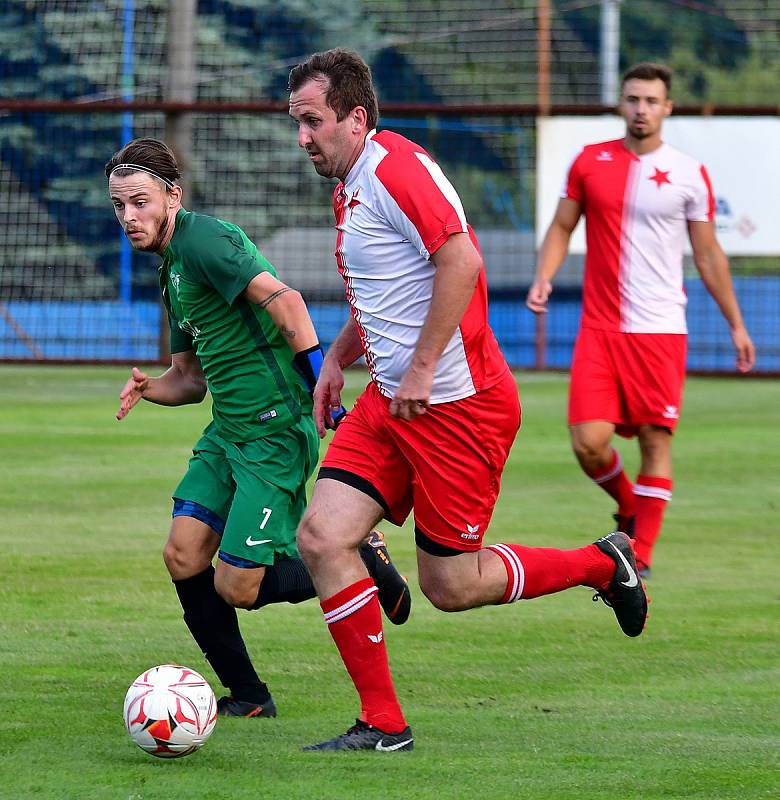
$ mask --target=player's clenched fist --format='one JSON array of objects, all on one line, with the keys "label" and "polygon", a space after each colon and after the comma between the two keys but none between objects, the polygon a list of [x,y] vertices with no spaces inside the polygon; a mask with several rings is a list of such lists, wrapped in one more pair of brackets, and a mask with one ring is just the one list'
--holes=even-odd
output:
[{"label": "player's clenched fist", "polygon": [[536,280],[532,285],[529,290],[526,301],[527,307],[535,313],[547,313],[547,302],[552,290],[552,286],[550,282],[546,280]]}]

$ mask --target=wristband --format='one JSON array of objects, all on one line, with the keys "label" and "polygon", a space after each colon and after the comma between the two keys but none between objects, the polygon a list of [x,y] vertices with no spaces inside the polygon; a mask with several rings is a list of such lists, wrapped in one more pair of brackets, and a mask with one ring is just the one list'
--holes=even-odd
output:
[{"label": "wristband", "polygon": [[[308,391],[312,396],[324,359],[324,354],[321,345],[317,344],[305,350],[296,353],[293,359],[293,365],[303,379]],[[335,429],[345,416],[347,412],[342,404],[337,410],[331,412],[331,416]]]},{"label": "wristband", "polygon": [[302,377],[305,385],[310,394],[313,394],[316,383],[319,376],[324,357],[322,347],[318,344],[294,354],[293,365]]}]

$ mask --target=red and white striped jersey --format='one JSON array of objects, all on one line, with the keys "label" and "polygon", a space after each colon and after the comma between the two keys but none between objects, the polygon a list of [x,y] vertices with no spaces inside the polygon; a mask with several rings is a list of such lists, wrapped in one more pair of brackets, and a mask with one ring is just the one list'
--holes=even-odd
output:
[{"label": "red and white striped jersey", "polygon": [[629,151],[621,139],[587,146],[576,157],[569,170],[562,196],[580,202],[586,218],[586,254],[583,294],[582,325],[602,329],[641,333],[686,333],[685,307],[687,302],[683,284],[683,261],[688,221],[705,221],[714,219],[714,199],[707,171],[699,162],[665,143],[652,152],[639,156]]},{"label": "red and white striped jersey", "polygon": [[[436,266],[429,257],[454,233],[467,232],[478,250],[477,240],[467,222],[460,199],[440,168],[420,146],[390,131],[368,133],[364,149],[344,181],[337,186],[333,195],[337,234],[336,257],[372,379],[383,394],[392,398],[409,366],[430,307]],[[436,367],[430,403],[442,403],[464,398],[495,384],[508,369],[488,322],[487,284],[483,265],[468,308]]]}]

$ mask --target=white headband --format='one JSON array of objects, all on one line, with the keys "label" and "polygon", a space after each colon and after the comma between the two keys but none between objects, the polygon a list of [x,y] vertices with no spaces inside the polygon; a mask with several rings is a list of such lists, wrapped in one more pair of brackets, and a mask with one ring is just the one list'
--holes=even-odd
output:
[{"label": "white headband", "polygon": [[141,165],[129,163],[123,163],[114,167],[111,171],[109,178],[116,171],[120,169],[130,169],[145,172],[163,181],[169,188],[173,188],[174,184],[169,180],[150,168]]}]

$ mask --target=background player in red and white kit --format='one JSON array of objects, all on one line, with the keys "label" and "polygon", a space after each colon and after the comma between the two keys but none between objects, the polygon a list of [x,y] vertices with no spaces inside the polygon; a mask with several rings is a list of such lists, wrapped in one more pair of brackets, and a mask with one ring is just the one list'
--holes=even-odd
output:
[{"label": "background player in red and white kit", "polygon": [[[638,566],[643,577],[649,574],[652,552],[672,490],[671,437],[679,417],[685,371],[687,336],[683,279],[683,254],[686,236],[690,239],[694,260],[703,281],[729,325],[740,373],[752,369],[756,353],[743,321],[733,289],[728,262],[715,236],[713,195],[706,169],[695,160],[661,141],[662,122],[671,112],[671,71],[665,66],[642,62],[624,73],[619,110],[626,123],[626,137],[585,147],[571,165],[559,205],[539,252],[535,281],[528,292],[527,306],[536,313],[546,313],[552,280],[568,252],[569,239],[581,215],[585,214],[587,251],[584,271],[582,319],[572,362],[568,418],[573,449],[584,472],[616,500],[618,529],[633,532]],[[634,484],[626,477],[619,453],[610,444],[614,433],[638,437],[641,459],[640,472]]]},{"label": "background player in red and white kit", "polygon": [[578,585],[592,586],[612,605],[622,629],[632,637],[642,632],[648,606],[628,537],[616,532],[576,551],[506,545],[481,546],[498,494],[502,470],[521,421],[517,387],[487,322],[487,288],[481,255],[457,193],[434,161],[420,146],[390,131],[376,132],[378,109],[369,68],[357,54],[340,49],[313,55],[290,72],[290,115],[298,122],[298,139],[319,175],[341,179],[334,193],[337,265],[345,283],[352,316],[326,355],[314,395],[314,419],[322,436],[333,408],[340,407],[344,368],[364,354],[372,380],[337,430],[324,459],[308,511],[298,529],[298,546],[315,584],[328,627],[363,704],[360,717],[348,732],[306,750],[411,750],[414,740],[397,700],[390,674],[375,590],[357,554],[357,545],[382,517],[400,525],[413,509],[421,590],[438,609],[452,611],[540,596]]}]

